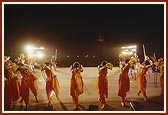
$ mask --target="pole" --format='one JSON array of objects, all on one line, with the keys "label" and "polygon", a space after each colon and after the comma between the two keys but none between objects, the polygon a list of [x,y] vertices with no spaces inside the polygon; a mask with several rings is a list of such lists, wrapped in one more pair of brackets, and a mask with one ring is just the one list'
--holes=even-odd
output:
[{"label": "pole", "polygon": [[57,58],[57,50],[56,48],[55,55],[55,62]]},{"label": "pole", "polygon": [[144,60],[146,56],[146,54],[145,47],[143,43],[143,48]]},{"label": "pole", "polygon": [[154,51],[154,56],[155,62],[157,59]]},{"label": "pole", "polygon": [[130,102],[131,109],[134,111],[136,111],[136,107],[133,102]]}]

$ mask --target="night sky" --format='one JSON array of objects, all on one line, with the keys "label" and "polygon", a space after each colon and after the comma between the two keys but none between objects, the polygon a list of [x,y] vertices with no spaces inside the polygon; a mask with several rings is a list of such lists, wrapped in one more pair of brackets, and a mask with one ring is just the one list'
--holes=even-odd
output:
[{"label": "night sky", "polygon": [[[124,45],[130,45],[135,44],[138,48],[137,54],[143,59],[142,44],[146,45],[145,46],[147,55],[152,56],[155,51],[157,57],[164,57],[164,4],[97,4],[4,4],[4,49],[5,47],[4,55],[16,56],[19,52],[20,53],[24,52],[24,46],[27,44],[31,44],[37,46],[44,46],[46,49],[47,55],[52,55],[57,48],[59,58],[63,60],[63,57],[68,55],[73,56],[79,55],[80,56],[90,55],[94,55],[102,60],[106,59],[112,61],[116,61],[118,57],[120,47]],[[104,39],[103,43],[101,44],[97,41],[100,33]]]}]

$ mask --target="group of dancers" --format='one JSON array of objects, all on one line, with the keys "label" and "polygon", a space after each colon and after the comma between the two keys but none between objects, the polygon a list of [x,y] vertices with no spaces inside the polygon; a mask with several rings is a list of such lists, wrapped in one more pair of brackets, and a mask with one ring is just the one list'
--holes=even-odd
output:
[{"label": "group of dancers", "polygon": [[[28,67],[23,64],[23,63],[18,65],[14,63],[12,63],[6,56],[4,59],[4,102],[5,106],[4,106],[6,110],[11,110],[13,105],[13,102],[18,100],[20,101],[24,101],[26,105],[25,110],[29,109],[28,108],[29,102],[30,101],[29,96],[30,92],[28,91],[31,90],[34,96],[37,103],[39,102],[37,95],[37,85],[36,80],[38,79]],[[155,67],[159,67],[160,71],[160,88],[161,86],[160,96],[164,96],[164,63],[162,57],[155,62],[151,64],[148,60],[145,60],[140,66],[136,75],[137,82],[138,84],[138,88],[137,95],[139,96],[142,94],[145,100],[147,101],[148,99],[146,92],[146,86],[147,82],[146,77],[146,72],[147,72],[149,68]],[[71,72],[70,87],[70,94],[75,105],[74,110],[78,110],[78,108],[82,107],[79,101],[79,96],[84,93],[84,83],[82,77],[81,72],[83,72],[83,66],[78,62],[74,62],[70,67]],[[106,102],[106,98],[108,97],[108,70],[112,70],[113,66],[113,64],[109,62],[105,61],[98,65],[98,75],[97,84],[98,100],[102,105],[102,109],[107,106]],[[59,94],[59,82],[50,65],[50,63],[43,63],[45,64],[41,64],[41,71],[43,75],[44,77],[45,75],[46,89],[46,93],[48,100],[48,107],[52,107],[53,103],[51,97],[54,91],[57,100],[61,103],[60,97]],[[127,93],[130,89],[130,79],[128,73],[130,68],[134,68],[136,62],[134,59],[130,59],[122,66],[118,81],[118,95],[121,99],[121,105],[125,107]],[[18,71],[20,72],[22,76],[21,80],[14,74]]]}]

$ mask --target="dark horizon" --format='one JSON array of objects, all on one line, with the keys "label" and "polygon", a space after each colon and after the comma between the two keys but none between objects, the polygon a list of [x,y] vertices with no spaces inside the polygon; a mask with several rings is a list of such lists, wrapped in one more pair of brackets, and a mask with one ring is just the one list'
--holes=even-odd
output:
[{"label": "dark horizon", "polygon": [[[138,49],[137,53],[142,60],[143,58],[142,44],[144,44],[146,48],[147,55],[152,56],[155,51],[155,53],[157,58],[164,57],[164,4],[5,4],[4,7],[4,55],[15,56],[19,53],[24,53],[24,46],[27,44],[33,44],[37,46],[44,46],[47,51],[47,55],[50,56],[54,53],[55,49],[58,49],[58,56],[62,62],[64,60],[63,56],[68,56],[66,55],[75,56],[79,55],[82,56],[89,55],[93,56],[96,55],[101,60],[117,61],[118,56],[120,47],[124,45],[137,45]],[[101,33],[104,39],[103,46],[98,43],[98,38]]]}]

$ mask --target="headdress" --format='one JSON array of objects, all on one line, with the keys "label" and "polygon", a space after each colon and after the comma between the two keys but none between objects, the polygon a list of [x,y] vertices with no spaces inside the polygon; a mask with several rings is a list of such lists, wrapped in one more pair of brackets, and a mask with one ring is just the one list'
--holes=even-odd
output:
[{"label": "headdress", "polygon": [[107,68],[111,70],[112,70],[113,66],[109,61],[106,65]]}]

